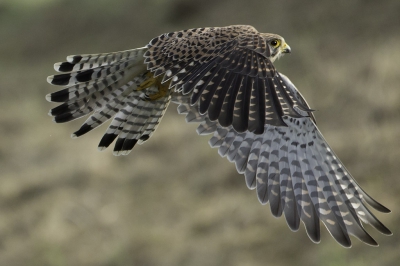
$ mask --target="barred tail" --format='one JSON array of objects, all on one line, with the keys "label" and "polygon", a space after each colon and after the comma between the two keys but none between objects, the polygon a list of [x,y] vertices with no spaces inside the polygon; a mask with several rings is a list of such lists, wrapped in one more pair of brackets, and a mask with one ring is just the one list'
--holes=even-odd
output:
[{"label": "barred tail", "polygon": [[92,113],[79,129],[71,135],[75,138],[81,136],[92,130],[112,118],[114,118],[99,144],[99,150],[104,150],[117,138],[114,150],[114,155],[127,155],[136,143],[142,144],[153,134],[165,112],[170,100],[169,92],[165,97],[160,97],[154,100],[150,100],[149,95],[157,93],[159,89],[157,84],[143,88],[139,86],[151,78],[143,61],[143,55],[148,48],[136,49],[112,53],[79,55],[67,56],[67,62],[56,63],[54,67],[57,72],[70,72],[51,76],[47,79],[50,84],[62,86],[67,86],[63,89],[47,95],[46,99],[51,102],[58,102],[62,104],[50,110],[49,115],[53,116],[55,122],[60,123],[71,121]]}]

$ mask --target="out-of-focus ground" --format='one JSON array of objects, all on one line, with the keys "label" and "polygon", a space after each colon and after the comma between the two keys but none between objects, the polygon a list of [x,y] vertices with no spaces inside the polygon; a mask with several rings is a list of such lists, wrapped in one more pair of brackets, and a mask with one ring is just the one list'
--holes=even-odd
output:
[{"label": "out-of-focus ground", "polygon": [[[0,265],[242,265],[397,265],[400,260],[400,209],[400,89],[400,1],[305,1],[247,1],[119,0],[110,1],[54,0],[1,0],[0,5],[0,170]],[[225,26],[233,24],[250,24],[262,32],[272,32],[283,35],[293,51],[276,63],[276,67],[293,81],[316,111],[318,125],[333,148],[366,191],[393,211],[390,215],[375,213],[395,234],[389,237],[380,234],[367,225],[367,229],[380,244],[379,248],[370,247],[353,238],[353,248],[342,249],[322,227],[322,243],[315,245],[307,238],[303,225],[297,234],[289,230],[283,218],[277,219],[270,214],[269,207],[260,205],[254,191],[247,190],[243,176],[236,173],[235,167],[207,146],[208,137],[199,137],[195,132],[196,125],[185,125],[184,117],[177,114],[175,105],[171,105],[156,134],[144,146],[137,146],[128,157],[114,157],[110,149],[99,153],[96,148],[106,125],[75,141],[69,136],[84,120],[57,125],[46,114],[53,105],[45,101],[44,95],[57,89],[46,83],[46,77],[54,73],[52,65],[71,54],[117,51],[143,46],[152,38],[162,33],[188,28],[210,26]]]}]

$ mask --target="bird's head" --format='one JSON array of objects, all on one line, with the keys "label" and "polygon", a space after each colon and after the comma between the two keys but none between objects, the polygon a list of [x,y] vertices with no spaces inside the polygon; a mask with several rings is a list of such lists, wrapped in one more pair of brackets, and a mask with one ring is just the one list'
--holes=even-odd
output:
[{"label": "bird's head", "polygon": [[278,59],[286,53],[291,53],[291,49],[289,45],[285,42],[284,38],[278,35],[274,34],[268,34],[265,38],[265,39],[270,51],[270,55],[269,59],[273,62],[277,59]]}]

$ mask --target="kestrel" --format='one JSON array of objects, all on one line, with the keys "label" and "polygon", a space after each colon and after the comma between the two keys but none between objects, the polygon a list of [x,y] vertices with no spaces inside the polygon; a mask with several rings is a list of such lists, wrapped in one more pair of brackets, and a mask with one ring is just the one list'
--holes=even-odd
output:
[{"label": "kestrel", "polygon": [[91,114],[79,130],[72,134],[73,138],[81,136],[112,118],[111,123],[99,144],[99,150],[104,150],[116,139],[114,155],[128,155],[136,143],[141,144],[148,140],[155,131],[171,101],[178,104],[178,112],[186,115],[186,122],[199,122],[198,134],[213,134],[209,142],[211,147],[218,147],[219,154],[234,163],[238,172],[244,174],[248,189],[255,189],[261,205],[269,202],[272,214],[277,217],[284,215],[290,230],[297,231],[302,220],[312,242],[320,242],[320,219],[337,242],[346,247],[351,247],[350,234],[367,244],[377,246],[377,242],[365,231],[362,223],[369,224],[383,234],[390,235],[390,231],[367,209],[367,203],[378,211],[386,213],[391,211],[365,193],[332,150],[318,129],[312,111],[300,93],[288,78],[275,69],[273,62],[291,50],[283,38],[277,34],[261,33],[251,26],[238,26],[198,28],[163,34],[151,40],[145,47],[113,53],[74,55],[67,57],[67,62],[55,63],[55,70],[68,73],[47,77],[48,83],[66,87],[45,97],[48,101],[63,103],[49,112],[57,123],[67,122]]}]

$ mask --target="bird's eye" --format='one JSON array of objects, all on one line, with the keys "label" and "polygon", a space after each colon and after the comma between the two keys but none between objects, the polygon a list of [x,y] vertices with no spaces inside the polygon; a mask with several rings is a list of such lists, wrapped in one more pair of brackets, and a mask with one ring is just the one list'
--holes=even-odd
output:
[{"label": "bird's eye", "polygon": [[270,41],[270,45],[275,48],[279,46],[280,45],[280,41],[275,39],[275,40]]}]

